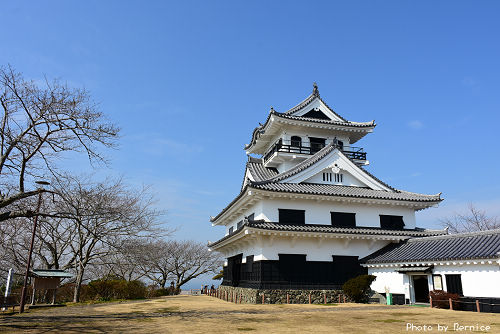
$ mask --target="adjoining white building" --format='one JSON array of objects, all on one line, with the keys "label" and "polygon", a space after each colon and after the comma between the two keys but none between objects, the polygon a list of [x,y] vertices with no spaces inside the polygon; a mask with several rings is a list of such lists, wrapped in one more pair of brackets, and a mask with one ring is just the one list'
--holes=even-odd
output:
[{"label": "adjoining white building", "polygon": [[367,268],[369,274],[375,275],[377,279],[372,283],[372,289],[383,294],[387,290],[394,295],[403,297],[406,303],[429,302],[429,291],[436,290],[442,290],[464,296],[478,298],[500,298],[500,230],[485,231],[428,237],[412,238],[397,244],[391,244],[361,260],[363,266]]},{"label": "adjoining white building", "polygon": [[[365,258],[389,245],[398,245],[412,238],[445,235],[446,230],[428,230],[416,227],[415,212],[436,205],[442,200],[440,194],[432,195],[421,194],[395,189],[377,178],[366,170],[368,163],[364,149],[353,146],[376,127],[375,122],[350,122],[332,110],[321,98],[315,84],[312,94],[296,106],[281,114],[271,108],[266,121],[253,131],[251,142],[244,147],[249,156],[240,192],[232,202],[210,221],[213,225],[225,226],[225,237],[209,244],[209,248],[222,253],[226,259],[222,286],[252,289],[296,289],[300,290],[339,289],[347,279],[372,270],[371,263],[361,263],[360,259]],[[378,279],[376,284],[388,285]]]}]

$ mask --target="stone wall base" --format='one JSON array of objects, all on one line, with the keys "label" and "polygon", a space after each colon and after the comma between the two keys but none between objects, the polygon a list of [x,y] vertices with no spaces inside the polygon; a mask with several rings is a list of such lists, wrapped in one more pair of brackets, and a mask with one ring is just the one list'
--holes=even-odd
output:
[{"label": "stone wall base", "polygon": [[226,286],[221,286],[210,294],[213,296],[230,302],[238,303],[259,304],[310,304],[325,304],[350,302],[350,300],[344,295],[342,290],[294,290],[278,289],[274,290],[268,289],[259,289],[245,288]]}]

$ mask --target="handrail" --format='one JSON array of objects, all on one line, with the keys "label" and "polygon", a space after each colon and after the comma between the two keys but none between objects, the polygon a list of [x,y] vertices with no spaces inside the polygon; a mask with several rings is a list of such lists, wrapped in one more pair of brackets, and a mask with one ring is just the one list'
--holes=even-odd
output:
[{"label": "handrail", "polygon": [[[305,146],[307,145],[298,144],[298,142],[286,141],[277,141],[263,156],[264,162],[267,162],[272,156],[275,152],[291,153],[312,155],[316,153],[320,150],[326,146],[321,144]],[[346,146],[345,148],[338,146],[342,151],[345,154],[350,158],[356,160],[366,160],[366,152],[360,147]],[[291,144],[286,144],[288,142]]]}]

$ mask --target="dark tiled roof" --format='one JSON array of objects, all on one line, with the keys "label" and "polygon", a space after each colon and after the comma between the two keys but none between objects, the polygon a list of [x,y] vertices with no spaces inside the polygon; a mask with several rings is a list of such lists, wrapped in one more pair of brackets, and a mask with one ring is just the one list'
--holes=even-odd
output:
[{"label": "dark tiled roof", "polygon": [[247,164],[247,167],[249,171],[254,179],[255,182],[258,182],[270,179],[278,175],[280,173],[276,170],[278,169],[265,167],[264,166],[261,159],[254,158],[249,156],[249,160]]},{"label": "dark tiled roof", "polygon": [[400,244],[392,244],[385,247],[371,255],[361,260],[368,264],[400,262],[439,261],[452,260],[461,260],[495,258],[500,258],[500,230],[455,234],[433,237],[417,238],[408,240]]},{"label": "dark tiled roof", "polygon": [[295,120],[312,122],[326,124],[338,125],[342,126],[357,127],[371,127],[375,126],[375,125],[374,121],[368,122],[353,122],[347,121],[343,122],[326,119],[312,118],[308,117],[298,116],[289,115],[285,113],[279,113],[275,111],[271,113],[278,117]]},{"label": "dark tiled roof", "polygon": [[[260,135],[265,132],[265,129],[270,120],[271,116],[274,116],[294,120],[303,121],[321,124],[327,124],[351,127],[357,127],[364,128],[375,127],[376,125],[374,121],[368,122],[351,122],[342,117],[326,104],[326,102],[321,99],[316,85],[313,92],[313,93],[300,103],[294,107],[283,113],[280,113],[271,108],[270,112],[264,124],[261,124],[255,128],[252,134],[252,138],[249,144],[245,145],[245,149],[249,149],[253,145],[254,145]],[[343,121],[337,121],[326,119],[321,119],[291,115],[295,112],[310,104],[316,97],[334,114]]]},{"label": "dark tiled roof", "polygon": [[404,236],[410,236],[414,237],[419,236],[440,235],[446,233],[444,230],[407,229],[399,230],[391,230],[374,227],[365,227],[359,226],[350,228],[342,227],[337,227],[329,225],[308,224],[302,225],[290,225],[273,222],[253,221],[248,223],[249,227],[268,230],[300,232],[338,233],[353,234],[385,235]]},{"label": "dark tiled roof", "polygon": [[310,232],[325,233],[348,234],[370,235],[389,236],[414,237],[419,237],[433,235],[441,235],[447,232],[444,230],[432,230],[418,229],[390,230],[373,227],[362,227],[360,226],[352,228],[336,227],[329,225],[305,224],[307,225],[294,225],[282,224],[274,222],[256,221],[246,221],[242,226],[231,234],[224,237],[215,242],[209,244],[210,247],[218,244],[241,232],[246,227],[257,229],[287,232]]},{"label": "dark tiled roof", "polygon": [[298,184],[286,183],[278,183],[256,184],[251,183],[251,187],[258,189],[279,192],[298,193],[316,195],[336,196],[390,200],[414,201],[421,202],[438,202],[442,200],[439,194],[435,195],[431,195],[419,194],[401,191],[396,192],[392,192],[381,190],[374,190],[362,187],[324,184],[310,184],[302,183]]},{"label": "dark tiled roof", "polygon": [[349,127],[366,128],[375,127],[376,125],[374,121],[368,122],[349,122],[351,121],[341,122],[337,121],[306,117],[289,115],[285,113],[281,113],[277,112],[272,108],[264,124],[262,124],[255,128],[252,134],[252,138],[250,144],[245,145],[245,150],[254,145],[260,134],[265,133],[265,129],[269,122],[271,116],[300,121],[304,121],[321,124],[326,124],[342,126]]},{"label": "dark tiled roof", "polygon": [[345,122],[349,122],[347,120],[338,114],[323,101],[320,96],[318,87],[315,83],[313,86],[313,92],[304,100],[294,107],[283,113],[288,115],[292,114],[296,111],[301,109],[310,104],[316,98],[317,98],[334,114],[338,117]]},{"label": "dark tiled roof", "polygon": [[[358,169],[393,191],[377,190],[354,186],[347,186],[324,184],[298,183],[277,183],[299,173],[320,161],[337,147],[332,143],[326,146],[314,155],[303,161],[284,173],[277,174],[268,170],[263,166],[257,166],[262,160],[253,158],[254,160],[252,168],[255,169],[254,181],[249,182],[250,186],[258,189],[282,192],[323,195],[381,199],[395,200],[414,201],[432,202],[441,201],[440,194],[434,195],[421,194],[397,190],[383,182],[364,169],[360,168]],[[263,179],[264,175],[273,175],[271,178]]]},{"label": "dark tiled roof", "polygon": [[326,184],[300,183],[278,183],[279,181],[287,178],[300,172],[319,161],[323,158],[336,147],[330,144],[315,154],[291,169],[279,175],[277,169],[264,167],[261,159],[250,157],[247,166],[255,181],[243,180],[241,192],[215,217],[210,219],[212,222],[216,220],[234,204],[239,199],[244,195],[245,191],[249,188],[278,192],[305,194],[313,195],[346,197],[389,200],[395,200],[432,203],[442,201],[441,194],[429,195],[410,192],[394,189],[371,174],[364,169],[360,168],[360,170],[392,190],[393,191],[375,190],[363,187]]},{"label": "dark tiled roof", "polygon": [[283,173],[276,175],[271,178],[265,179],[261,181],[252,183],[254,184],[269,183],[274,182],[278,182],[299,173],[304,170],[308,168],[324,158],[337,147],[332,143],[327,145],[319,151],[305,160],[301,162],[289,170]]}]

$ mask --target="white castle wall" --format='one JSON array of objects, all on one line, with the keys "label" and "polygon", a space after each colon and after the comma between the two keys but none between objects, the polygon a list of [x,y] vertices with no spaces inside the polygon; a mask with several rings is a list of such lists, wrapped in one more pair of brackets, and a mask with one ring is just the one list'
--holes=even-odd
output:
[{"label": "white castle wall", "polygon": [[478,265],[471,264],[469,265],[463,265],[435,266],[433,273],[442,275],[444,288],[446,289],[446,285],[445,274],[461,274],[463,292],[465,296],[488,297],[500,297],[500,266],[497,264],[476,264]]},{"label": "white castle wall", "polygon": [[380,214],[387,215],[397,215],[402,216],[405,223],[405,227],[410,229],[415,228],[415,214],[413,209],[401,207],[376,205],[356,204],[352,204],[340,202],[305,200],[296,199],[292,200],[288,199],[269,199],[262,203],[262,212],[261,217],[267,221],[278,222],[279,218],[278,209],[294,209],[305,210],[305,218],[306,224],[318,224],[331,225],[331,217],[330,212],[347,212],[356,213],[356,226],[380,227]]},{"label": "white castle wall", "polygon": [[409,208],[394,206],[373,205],[359,204],[353,204],[338,202],[307,200],[293,199],[267,199],[264,201],[260,201],[251,207],[243,214],[239,216],[230,224],[226,226],[226,234],[228,234],[229,229],[232,225],[236,231],[237,222],[241,220],[246,216],[255,213],[255,219],[263,219],[266,221],[275,222],[279,222],[279,213],[278,209],[292,209],[305,210],[305,220],[306,224],[314,224],[331,225],[331,217],[330,212],[347,212],[356,213],[356,225],[368,227],[380,227],[380,220],[379,215],[394,215],[403,216],[406,229],[413,229],[416,225],[414,209]]},{"label": "white castle wall", "polygon": [[289,236],[258,236],[258,239],[254,241],[224,254],[226,258],[242,253],[244,261],[246,256],[254,255],[254,261],[267,260],[279,260],[279,254],[306,254],[306,261],[332,261],[332,255],[357,256],[360,258],[364,257],[387,245],[390,241],[376,241],[356,239],[347,241],[344,239],[316,237],[299,237],[294,240]]},{"label": "white castle wall", "polygon": [[[497,264],[481,264],[459,265],[458,263],[453,265],[451,261],[450,265],[436,265],[433,270],[432,274],[442,276],[443,289],[447,291],[445,274],[461,274],[463,292],[464,296],[485,297],[500,297],[500,266]],[[387,286],[391,293],[405,294],[405,298],[412,300],[411,284],[410,275],[400,273],[396,272],[394,267],[390,268],[368,268],[368,273],[377,276],[377,279],[372,283],[371,288],[380,293],[384,293]],[[432,278],[431,274],[428,273],[429,291],[434,290]]]}]

